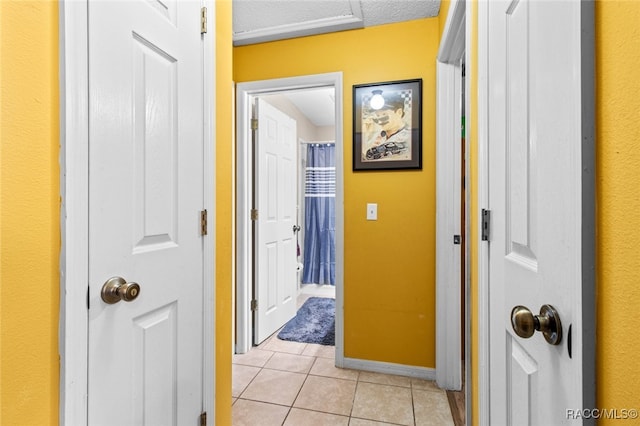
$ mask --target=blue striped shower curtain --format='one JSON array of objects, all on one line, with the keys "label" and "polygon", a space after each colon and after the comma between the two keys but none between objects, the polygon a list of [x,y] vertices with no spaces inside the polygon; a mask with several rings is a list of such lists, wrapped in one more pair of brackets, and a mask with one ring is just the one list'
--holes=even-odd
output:
[{"label": "blue striped shower curtain", "polygon": [[307,159],[305,185],[305,218],[304,255],[302,283],[309,284],[326,284],[335,285],[335,144],[308,144],[307,149]]}]

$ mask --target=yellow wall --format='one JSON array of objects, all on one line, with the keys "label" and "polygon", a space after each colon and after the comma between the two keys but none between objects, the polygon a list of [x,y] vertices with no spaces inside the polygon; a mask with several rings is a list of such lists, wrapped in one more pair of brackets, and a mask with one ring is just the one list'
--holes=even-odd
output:
[{"label": "yellow wall", "polygon": [[470,148],[469,158],[471,174],[467,188],[470,192],[470,233],[468,237],[471,253],[471,271],[470,296],[471,346],[470,350],[471,356],[471,373],[473,377],[471,385],[472,397],[472,424],[477,425],[479,421],[479,413],[478,374],[479,368],[478,345],[479,341],[478,310],[478,256],[479,252],[478,245],[478,215],[472,212],[479,212],[478,199],[478,113],[478,82],[477,78],[478,68],[478,43],[477,36],[478,6],[476,1],[470,1],[467,12],[471,19],[471,31],[470,61],[466,65],[467,75],[469,75],[469,95],[471,107],[471,113],[467,114],[465,126]]},{"label": "yellow wall", "polygon": [[[439,23],[437,18],[432,18],[316,36],[234,48],[234,80],[240,82],[339,71],[343,71],[345,200],[345,278],[344,283],[345,357],[419,366],[435,367],[435,152],[435,61],[439,39]],[[423,78],[423,169],[419,171],[352,172],[352,86],[356,84],[408,79]],[[378,203],[378,222],[367,221],[365,215],[367,202]]]},{"label": "yellow wall", "polygon": [[1,96],[0,217],[1,246],[0,285],[0,392],[1,396],[0,423],[4,425],[43,425],[57,422],[59,374],[58,359],[58,331],[59,281],[58,266],[60,245],[59,228],[59,175],[58,160],[59,146],[58,83],[58,8],[55,2],[20,2],[0,1]]},{"label": "yellow wall", "polygon": [[451,4],[450,0],[442,0],[440,5],[439,16],[438,14],[439,26],[439,33],[441,37],[444,32],[445,26],[449,9]]},{"label": "yellow wall", "polygon": [[234,135],[233,116],[232,53],[231,26],[232,14],[231,0],[217,0],[216,5],[216,210],[216,329],[216,402],[215,425],[231,425],[231,390],[232,384],[231,371],[232,339],[231,331],[232,313],[232,285],[233,229],[233,167],[235,154],[233,145]]},{"label": "yellow wall", "polygon": [[[637,27],[640,20],[640,3],[628,1],[597,1],[596,6],[596,81],[597,209],[597,384],[597,403],[600,408],[640,408],[640,370],[638,360],[640,341],[637,336],[640,325],[638,310],[640,303],[640,167],[640,129],[638,117],[640,94],[640,81],[636,73],[640,66],[640,32]],[[609,424],[615,421],[601,421],[601,424]]]}]

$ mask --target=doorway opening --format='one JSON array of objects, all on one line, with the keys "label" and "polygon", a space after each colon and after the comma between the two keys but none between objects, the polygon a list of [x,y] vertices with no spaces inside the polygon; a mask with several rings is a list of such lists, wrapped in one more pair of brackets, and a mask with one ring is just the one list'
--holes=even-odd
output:
[{"label": "doorway opening", "polygon": [[467,194],[465,182],[467,182],[466,157],[465,94],[465,65],[463,61],[456,71],[460,76],[460,122],[461,134],[458,142],[460,147],[456,152],[455,161],[459,162],[460,188],[458,201],[460,208],[460,216],[459,229],[461,233],[460,238],[460,273],[459,277],[460,297],[460,320],[461,332],[460,336],[461,384],[461,390],[447,390],[447,394],[455,426],[467,424],[466,394],[467,382],[465,371],[466,364],[467,344],[466,340],[467,330],[466,315],[468,254]]},{"label": "doorway opening", "polygon": [[436,350],[436,376],[439,387],[447,389],[455,424],[463,424],[471,418],[471,404],[464,404],[470,397],[469,379],[470,375],[470,264],[470,200],[468,188],[470,173],[468,157],[470,152],[468,127],[465,112],[469,110],[469,79],[465,79],[465,65],[468,61],[466,47],[469,34],[466,17],[466,5],[465,1],[455,0],[450,6],[438,54],[437,71],[437,143],[436,152],[437,176],[436,255],[437,259],[436,278],[437,310],[436,339],[438,343]]},{"label": "doorway opening", "polygon": [[[296,174],[297,209],[294,230],[299,226],[295,243],[300,249],[299,256],[295,258],[296,293],[319,293],[325,296],[334,294],[336,301],[335,328],[335,366],[343,366],[343,321],[342,304],[344,227],[343,210],[342,72],[237,84],[237,200],[237,234],[236,238],[237,252],[236,275],[235,354],[246,353],[256,343],[252,337],[254,327],[252,305],[261,304],[260,300],[253,301],[253,283],[257,272],[254,261],[255,257],[252,242],[254,226],[251,216],[256,185],[256,168],[253,160],[256,149],[253,145],[251,120],[257,98],[268,101],[287,115],[300,115],[306,101],[308,107],[319,108],[318,102],[306,98],[327,93],[327,100],[332,103],[328,115],[335,121],[333,125],[317,125],[315,129],[302,129],[299,124],[296,140],[297,166],[302,172]],[[334,163],[335,175],[333,182],[335,189],[334,243],[333,285],[322,282],[310,282],[303,285],[305,230],[304,214],[305,186],[303,181],[302,160],[306,158],[306,147],[310,144],[325,144],[329,142],[335,145]],[[312,122],[308,117],[300,120]]]}]

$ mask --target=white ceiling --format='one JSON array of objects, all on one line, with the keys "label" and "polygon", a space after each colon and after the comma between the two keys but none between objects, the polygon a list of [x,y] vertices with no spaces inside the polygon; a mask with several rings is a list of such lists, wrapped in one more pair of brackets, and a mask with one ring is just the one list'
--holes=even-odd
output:
[{"label": "white ceiling", "polygon": [[333,87],[330,88],[323,88],[295,91],[284,92],[283,95],[291,101],[314,125],[318,127],[335,125],[335,91]]},{"label": "white ceiling", "polygon": [[310,35],[332,32],[437,16],[440,8],[440,0],[233,0],[233,39],[236,46]]},{"label": "white ceiling", "polygon": [[[233,42],[237,46],[346,30],[437,16],[440,8],[440,0],[233,0]],[[335,106],[334,96],[329,96],[333,89],[313,89],[315,90],[289,92],[283,93],[317,126],[335,125],[334,114]]]}]

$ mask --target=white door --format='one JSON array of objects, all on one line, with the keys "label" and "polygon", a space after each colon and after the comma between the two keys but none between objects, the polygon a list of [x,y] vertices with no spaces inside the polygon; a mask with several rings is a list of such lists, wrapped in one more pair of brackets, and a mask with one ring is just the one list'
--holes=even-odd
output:
[{"label": "white door", "polygon": [[297,276],[296,265],[297,248],[294,227],[296,223],[296,172],[296,121],[272,106],[262,99],[258,99],[256,105],[258,121],[258,127],[255,152],[257,157],[256,161],[255,184],[256,203],[255,207],[258,211],[255,256],[255,299],[257,303],[254,330],[254,343],[258,345],[296,315]]},{"label": "white door", "polygon": [[[594,30],[585,1],[484,1],[488,13],[486,23],[488,55],[487,81],[488,85],[489,203],[491,219],[489,250],[490,384],[490,425],[556,425],[577,422],[576,411],[590,407],[594,396],[593,371],[593,257],[593,166],[589,151],[593,149],[589,115],[592,99],[593,78],[589,70],[589,47],[587,35]],[[512,309],[519,305],[526,307],[534,315],[539,315],[542,305],[554,306],[561,321],[559,342],[554,346],[537,330],[528,339],[517,335],[512,324]],[[546,316],[535,318],[520,310],[520,320],[539,320],[543,329]],[[518,327],[526,335],[522,321]]]},{"label": "white door", "polygon": [[[90,196],[89,219],[89,296],[88,425],[196,425],[203,406],[203,241],[199,220],[203,203],[203,67],[199,1],[89,1],[89,180]],[[140,285],[135,300],[108,304],[100,297],[103,284],[114,275]]]}]

